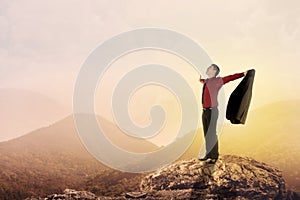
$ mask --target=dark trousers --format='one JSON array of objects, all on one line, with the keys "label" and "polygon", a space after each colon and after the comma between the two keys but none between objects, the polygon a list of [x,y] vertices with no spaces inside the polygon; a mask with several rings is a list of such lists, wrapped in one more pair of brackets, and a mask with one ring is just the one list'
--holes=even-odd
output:
[{"label": "dark trousers", "polygon": [[217,121],[219,113],[218,109],[219,108],[215,107],[211,109],[203,109],[202,118],[203,128],[206,146],[206,156],[210,158],[215,158],[217,159],[219,155],[218,150],[218,138],[216,133]]}]

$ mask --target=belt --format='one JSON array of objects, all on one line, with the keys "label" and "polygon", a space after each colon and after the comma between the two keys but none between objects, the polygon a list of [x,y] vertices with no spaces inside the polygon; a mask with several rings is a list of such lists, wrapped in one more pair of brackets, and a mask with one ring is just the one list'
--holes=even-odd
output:
[{"label": "belt", "polygon": [[216,107],[206,107],[208,108],[203,108],[203,110],[210,110],[218,108]]}]

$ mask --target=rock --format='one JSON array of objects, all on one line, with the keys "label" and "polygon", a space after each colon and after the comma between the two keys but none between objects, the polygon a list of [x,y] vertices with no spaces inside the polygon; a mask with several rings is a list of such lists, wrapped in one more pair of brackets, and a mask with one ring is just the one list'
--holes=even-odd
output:
[{"label": "rock", "polygon": [[215,164],[207,164],[196,159],[180,161],[156,171],[156,172],[150,174],[143,179],[140,185],[140,190],[147,193],[147,197],[155,199],[298,199],[297,195],[291,191],[287,191],[285,182],[279,170],[262,163],[256,161],[250,158],[245,158],[232,155],[222,155]]},{"label": "rock", "polygon": [[130,192],[126,193],[125,197],[128,198],[138,199],[139,198],[146,198],[147,194],[148,193],[138,192]]},{"label": "rock", "polygon": [[99,200],[101,199],[94,194],[90,192],[86,191],[78,191],[71,189],[65,189],[63,194],[55,194],[49,195],[45,198],[28,198],[25,200],[76,200]]}]

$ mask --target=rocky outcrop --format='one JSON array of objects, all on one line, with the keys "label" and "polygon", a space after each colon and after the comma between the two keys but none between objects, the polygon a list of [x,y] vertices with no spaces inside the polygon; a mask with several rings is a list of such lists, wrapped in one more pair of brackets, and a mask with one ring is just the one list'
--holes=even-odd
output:
[{"label": "rocky outcrop", "polygon": [[[124,195],[119,197],[98,197],[92,193],[83,191],[67,190],[61,195],[50,195],[44,200],[61,199],[69,200],[72,199],[98,199],[102,200],[113,199],[138,199],[134,196],[144,199],[228,199],[279,199],[294,200],[299,198],[296,194],[286,189],[286,185],[280,171],[263,163],[254,160],[250,158],[246,158],[232,155],[222,155],[215,164],[208,164],[194,159],[176,162],[152,173],[143,178],[140,184],[140,190],[135,193],[124,193]],[[31,198],[31,200],[37,200],[37,198]]]},{"label": "rocky outcrop", "polygon": [[142,181],[140,187],[141,191],[147,192],[148,196],[152,196],[153,198],[170,199],[294,199],[297,197],[291,192],[287,191],[285,182],[280,171],[263,163],[258,162],[253,159],[230,155],[220,156],[219,160],[214,164],[207,164],[204,162],[200,162],[196,159],[184,161],[180,161],[157,171],[145,177]]}]

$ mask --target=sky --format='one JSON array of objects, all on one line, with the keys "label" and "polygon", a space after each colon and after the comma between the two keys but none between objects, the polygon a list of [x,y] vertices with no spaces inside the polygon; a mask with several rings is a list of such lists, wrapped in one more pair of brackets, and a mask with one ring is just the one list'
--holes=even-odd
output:
[{"label": "sky", "polygon": [[[260,0],[247,1],[243,0],[215,1],[189,1],[171,0],[161,1],[155,0],[151,1],[131,0],[126,1],[118,0],[114,1],[104,0],[97,1],[61,0],[42,1],[34,0],[23,1],[17,0],[0,0],[0,88],[21,88],[35,91],[50,97],[68,108],[72,105],[72,98],[75,81],[82,64],[88,56],[98,45],[115,35],[138,28],[147,27],[156,27],[170,29],[188,36],[202,46],[214,62],[221,67],[221,76],[245,71],[252,68],[256,69],[256,77],[253,92],[252,109],[278,101],[300,98],[300,86],[298,82],[300,69],[298,65],[300,54],[300,2],[296,0],[282,1]],[[227,97],[237,84],[236,82],[225,87],[225,93]],[[151,60],[158,53],[145,52],[146,57]],[[198,82],[198,74],[190,75],[190,81]],[[132,56],[130,62],[138,58],[138,52],[136,57]],[[173,57],[163,62],[177,59]],[[200,85],[195,86],[195,90],[200,89]],[[171,55],[160,54],[167,57]]]}]

